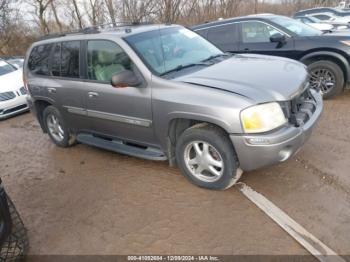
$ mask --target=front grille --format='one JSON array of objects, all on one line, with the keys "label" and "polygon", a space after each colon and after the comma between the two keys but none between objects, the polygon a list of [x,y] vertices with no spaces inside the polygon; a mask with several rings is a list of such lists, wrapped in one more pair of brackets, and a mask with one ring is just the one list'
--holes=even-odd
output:
[{"label": "front grille", "polygon": [[28,105],[24,104],[7,110],[3,110],[2,114],[9,114],[14,112],[19,111],[28,107],[26,106]]},{"label": "front grille", "polygon": [[287,119],[289,120],[289,122],[297,127],[301,126],[308,122],[316,110],[316,102],[311,93],[309,88],[307,88],[304,92],[292,100],[290,101],[282,102],[281,106]]},{"label": "front grille", "polygon": [[23,87],[20,88],[20,92],[22,95],[26,95],[27,94],[27,90]]},{"label": "front grille", "polygon": [[13,92],[3,92],[5,93],[0,93],[0,101],[5,101],[10,100],[16,97],[15,93]]}]

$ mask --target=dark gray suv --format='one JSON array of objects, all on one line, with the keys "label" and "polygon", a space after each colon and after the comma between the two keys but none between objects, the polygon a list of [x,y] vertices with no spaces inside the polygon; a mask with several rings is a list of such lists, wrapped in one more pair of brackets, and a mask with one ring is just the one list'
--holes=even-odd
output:
[{"label": "dark gray suv", "polygon": [[323,105],[321,95],[316,91],[309,88],[307,71],[303,64],[289,59],[258,55],[239,55],[225,54],[199,35],[179,25],[139,25],[97,30],[87,30],[80,33],[63,35],[36,42],[28,51],[24,68],[24,81],[29,92],[28,103],[43,129],[59,147],[72,146],[76,141],[120,153],[152,160],[168,160],[171,166],[177,165],[189,180],[199,186],[212,189],[224,189],[234,184],[243,172],[285,161],[298,151],[310,134],[322,111]]}]

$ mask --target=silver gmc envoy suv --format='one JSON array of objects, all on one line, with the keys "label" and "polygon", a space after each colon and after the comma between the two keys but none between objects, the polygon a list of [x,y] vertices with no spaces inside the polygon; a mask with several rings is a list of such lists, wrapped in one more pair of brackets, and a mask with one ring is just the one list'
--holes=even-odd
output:
[{"label": "silver gmc envoy suv", "polygon": [[285,161],[295,154],[309,137],[323,109],[322,97],[318,91],[309,88],[307,70],[303,64],[288,59],[259,55],[235,55],[224,53],[196,33],[178,25],[124,25],[107,29],[95,28],[85,29],[80,32],[51,36],[34,43],[28,51],[24,68],[24,82],[29,92],[28,103],[43,129],[57,146],[66,147],[73,145],[76,141],[120,153],[152,160],[168,160],[171,166],[177,165],[188,179],[198,186],[211,189],[226,189],[237,181],[243,171],[248,171]]}]

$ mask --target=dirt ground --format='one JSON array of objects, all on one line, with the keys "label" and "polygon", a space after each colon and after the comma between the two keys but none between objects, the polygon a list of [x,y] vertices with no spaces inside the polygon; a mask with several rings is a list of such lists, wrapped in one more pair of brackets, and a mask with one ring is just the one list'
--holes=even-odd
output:
[{"label": "dirt ground", "polygon": [[[309,254],[303,248],[235,188],[222,192],[211,191],[198,188],[189,183],[177,169],[169,168],[166,162],[152,162],[105,151],[80,144],[69,149],[58,148],[41,131],[34,117],[30,113],[0,122],[0,169],[3,182],[21,214],[30,234],[30,254]],[[350,254],[350,91],[334,100],[325,102],[325,112],[312,137],[297,156],[283,164],[243,175],[242,181],[268,198],[324,243],[340,254]]]}]

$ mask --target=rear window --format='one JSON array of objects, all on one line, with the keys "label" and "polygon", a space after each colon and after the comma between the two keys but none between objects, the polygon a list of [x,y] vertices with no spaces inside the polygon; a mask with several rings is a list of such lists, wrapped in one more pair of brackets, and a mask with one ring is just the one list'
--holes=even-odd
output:
[{"label": "rear window", "polygon": [[31,72],[36,74],[39,75],[50,75],[49,66],[49,59],[51,51],[52,45],[53,44],[48,44],[46,45],[42,45],[34,47],[29,57],[28,62],[28,67]]}]

